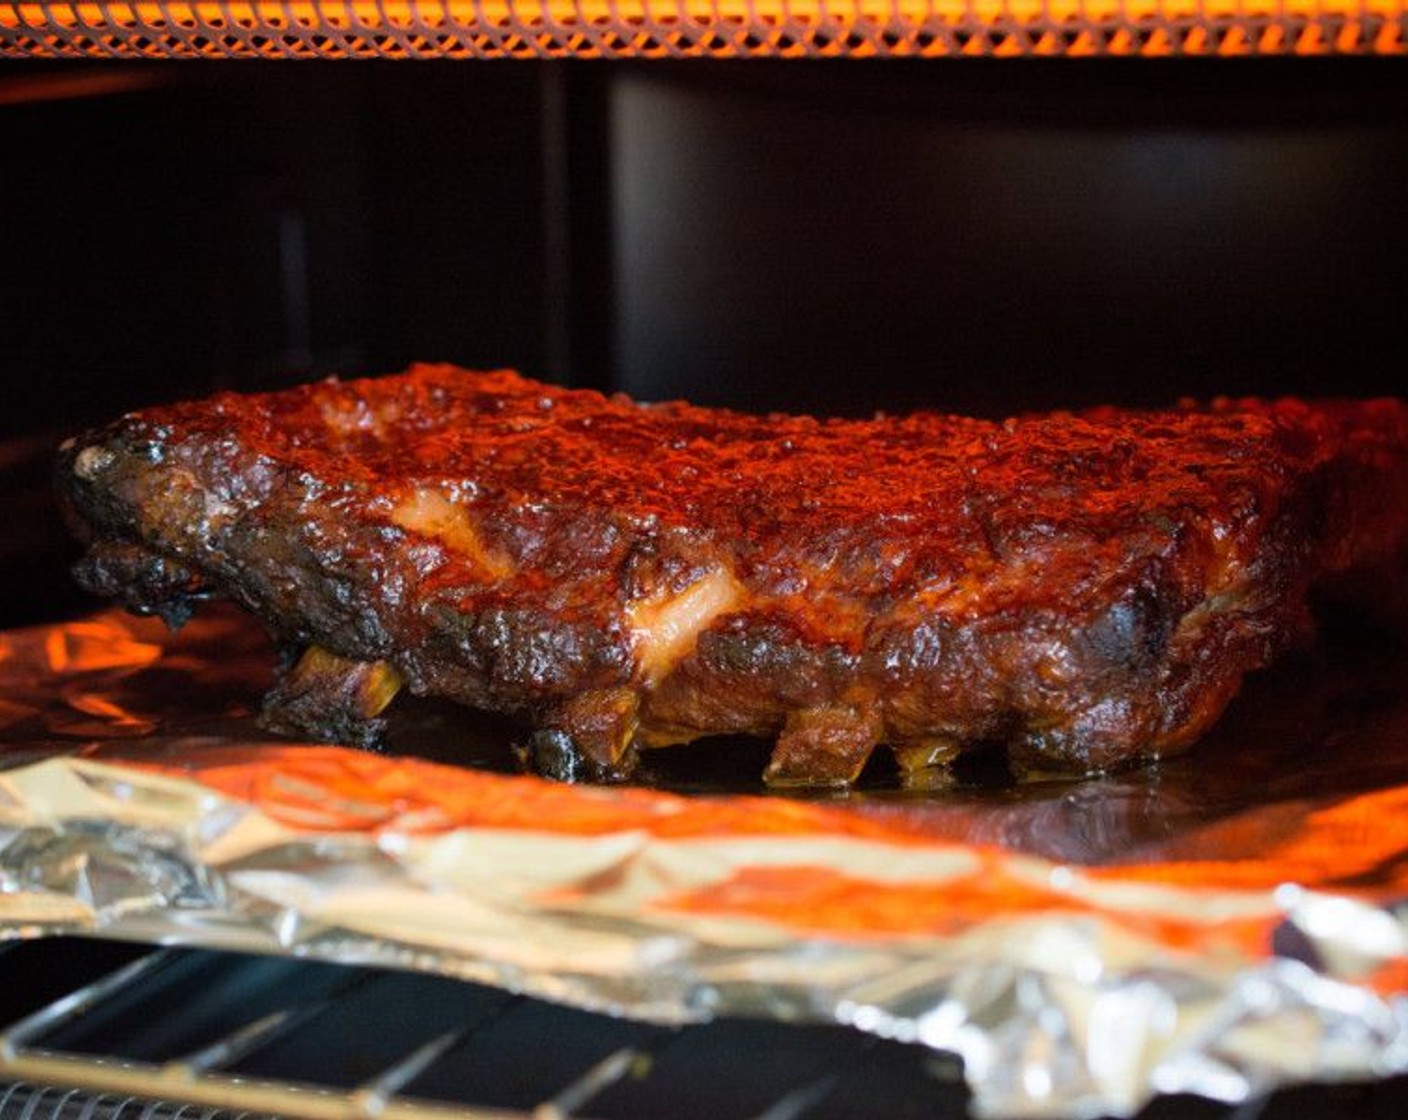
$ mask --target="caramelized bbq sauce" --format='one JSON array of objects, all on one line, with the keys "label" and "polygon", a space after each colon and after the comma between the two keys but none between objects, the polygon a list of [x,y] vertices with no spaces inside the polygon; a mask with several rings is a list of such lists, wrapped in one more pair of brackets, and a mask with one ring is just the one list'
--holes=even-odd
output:
[{"label": "caramelized bbq sauce", "polygon": [[[717,540],[755,593],[780,596],[828,591],[878,606],[915,594],[942,601],[955,613],[984,613],[1071,600],[1111,569],[1104,555],[1175,538],[1191,519],[1208,522],[1215,539],[1273,513],[1288,476],[1342,453],[1347,440],[1401,451],[1408,429],[1401,406],[1239,402],[1208,410],[1132,413],[1111,409],[994,422],[927,413],[862,420],[743,414],[676,403],[651,406],[531,382],[507,371],[470,375],[452,368],[424,366],[400,377],[314,384],[277,394],[222,397],[163,410],[151,419],[191,439],[226,438],[233,468],[257,461],[306,476],[311,489],[374,515],[397,488],[440,493],[480,513],[477,530],[512,562],[518,581],[538,582],[561,570],[617,570],[623,558],[622,526],[676,529]],[[1068,545],[1062,570],[1022,564],[1020,582],[981,586],[968,582],[1054,539]],[[435,563],[437,583],[482,581],[481,562],[452,549]],[[572,515],[590,516],[593,534]]]},{"label": "caramelized bbq sauce", "polygon": [[[962,577],[1002,563],[1036,540],[1077,537],[1098,551],[1115,548],[1133,532],[1167,538],[1179,528],[1166,519],[1194,509],[1235,524],[1272,502],[1285,470],[1336,453],[1341,436],[1333,415],[1311,414],[1293,404],[1240,406],[1235,411],[1134,414],[1109,411],[998,423],[930,414],[864,421],[734,413],[674,403],[652,406],[534,383],[507,372],[473,375],[442,367],[419,367],[409,376],[343,383],[326,382],[268,396],[233,396],[166,410],[163,418],[189,438],[225,435],[237,440],[239,460],[261,459],[307,476],[319,491],[375,510],[396,486],[437,491],[482,512],[478,530],[504,552],[529,582],[558,568],[616,567],[621,559],[615,526],[664,527],[718,538],[754,590],[783,596],[825,589],[837,566],[844,566],[846,596],[863,599],[942,594],[960,611],[996,610],[1050,586],[1079,591],[1078,572],[1025,571],[1026,583],[975,596]],[[453,553],[436,566],[440,582],[482,578],[479,565]],[[575,510],[593,515],[595,540],[567,521]],[[1097,556],[1070,558],[1096,569]]]}]

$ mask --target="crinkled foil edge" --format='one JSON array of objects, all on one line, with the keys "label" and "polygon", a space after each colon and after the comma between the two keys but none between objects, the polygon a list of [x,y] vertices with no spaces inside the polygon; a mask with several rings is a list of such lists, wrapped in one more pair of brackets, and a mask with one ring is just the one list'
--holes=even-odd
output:
[{"label": "crinkled foil edge", "polygon": [[[0,927],[7,938],[70,933],[391,966],[469,979],[593,1010],[664,1021],[693,1021],[726,1014],[838,1023],[961,1055],[977,1115],[1023,1117],[1130,1115],[1157,1093],[1192,1093],[1236,1103],[1290,1081],[1376,1078],[1408,1070],[1408,1001],[1401,992],[1408,944],[1403,912],[1376,899],[1293,886],[1235,890],[1132,881],[1005,852],[841,834],[673,836],[635,826],[580,835],[518,827],[382,828],[363,831],[304,828],[201,781],[137,766],[58,756],[0,773]],[[867,916],[865,909],[922,885],[921,900],[955,896],[997,877],[1032,899],[971,912],[943,931],[910,932]],[[857,915],[852,929],[767,906],[806,880],[812,901],[833,875],[845,875]]]}]

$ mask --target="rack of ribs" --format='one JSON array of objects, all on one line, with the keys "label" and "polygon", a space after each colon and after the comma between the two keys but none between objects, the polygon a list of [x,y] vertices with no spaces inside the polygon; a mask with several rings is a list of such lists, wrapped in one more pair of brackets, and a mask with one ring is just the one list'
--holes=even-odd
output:
[{"label": "rack of ribs", "polygon": [[1092,772],[1185,749],[1215,721],[1250,672],[1306,630],[1311,585],[1399,586],[1408,554],[1408,406],[1393,400],[1324,403],[1231,401],[1159,411],[1100,409],[990,421],[925,413],[859,420],[744,414],[674,403],[651,405],[538,383],[513,374],[421,365],[402,374],[141,410],[63,445],[59,485],[89,548],[76,573],[84,586],[178,625],[201,597],[230,596],[260,618],[291,656],[264,709],[269,725],[306,736],[362,743],[376,739],[382,710],[400,688],[528,718],[535,766],[556,777],[619,778],[629,774],[640,751],[724,733],[776,738],[765,778],[776,785],[847,785],[883,743],[911,783],[937,782],[966,747],[1003,743],[1017,772]]}]

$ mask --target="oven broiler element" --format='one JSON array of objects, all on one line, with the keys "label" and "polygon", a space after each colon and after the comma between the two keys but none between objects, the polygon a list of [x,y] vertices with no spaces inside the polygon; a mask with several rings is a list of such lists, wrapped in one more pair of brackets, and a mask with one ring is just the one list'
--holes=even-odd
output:
[{"label": "oven broiler element", "polygon": [[1408,10],[1402,0],[891,0],[881,4],[862,0],[547,0],[249,0],[215,3],[181,0],[66,2],[8,0],[0,5],[0,57],[487,58],[540,58],[1087,56],[1403,54],[1408,51]]}]

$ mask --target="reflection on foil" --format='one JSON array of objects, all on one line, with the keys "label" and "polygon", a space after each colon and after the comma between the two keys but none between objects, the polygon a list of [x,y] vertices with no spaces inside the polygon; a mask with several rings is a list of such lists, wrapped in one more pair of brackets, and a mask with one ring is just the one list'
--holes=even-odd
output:
[{"label": "reflection on foil", "polygon": [[828,1020],[962,1054],[978,1111],[1015,1117],[1132,1113],[1154,1092],[1193,1092],[1233,1102],[1294,1078],[1374,1077],[1408,1070],[1408,839],[1408,691],[1394,651],[1362,642],[1255,678],[1216,733],[1191,756],[1142,771],[1013,789],[976,781],[917,798],[873,772],[853,795],[816,801],[756,795],[750,743],[724,742],[650,758],[651,789],[559,786],[515,773],[514,726],[431,704],[407,705],[391,721],[392,756],[269,740],[252,721],[273,657],[256,626],[217,609],[172,638],[158,624],[114,614],[0,636],[0,918],[9,937],[71,931],[396,965],[473,978],[583,1006],[677,1021],[731,1013]]}]

